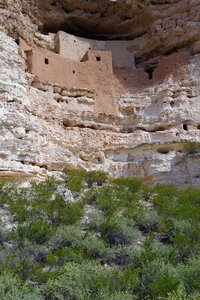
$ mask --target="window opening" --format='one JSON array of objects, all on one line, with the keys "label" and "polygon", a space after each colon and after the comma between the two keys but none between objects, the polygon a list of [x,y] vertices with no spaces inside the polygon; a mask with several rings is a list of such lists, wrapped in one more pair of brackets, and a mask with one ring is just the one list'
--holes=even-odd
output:
[{"label": "window opening", "polygon": [[186,132],[188,129],[188,125],[187,124],[183,124],[183,128]]},{"label": "window opening", "polygon": [[154,79],[153,78],[153,75],[154,69],[157,67],[153,66],[151,66],[145,69],[146,74],[147,73],[149,81],[150,80]]}]

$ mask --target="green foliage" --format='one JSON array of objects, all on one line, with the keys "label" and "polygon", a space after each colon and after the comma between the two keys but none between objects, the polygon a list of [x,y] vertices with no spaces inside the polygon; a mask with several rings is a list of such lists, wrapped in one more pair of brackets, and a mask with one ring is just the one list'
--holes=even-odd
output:
[{"label": "green foliage", "polygon": [[77,170],[71,169],[67,170],[67,169],[63,171],[68,177],[67,183],[66,185],[71,191],[76,192],[80,192],[82,188],[83,190],[84,184],[84,180],[86,176],[87,172],[83,170]]},{"label": "green foliage", "polygon": [[83,170],[77,170],[68,169],[64,170],[65,174],[68,175],[68,179],[67,186],[70,190],[76,192],[80,192],[82,188],[86,185],[90,189],[95,182],[97,185],[101,185],[106,182],[108,177],[106,173],[102,171],[92,171],[88,172]]},{"label": "green foliage", "polygon": [[76,249],[68,247],[64,248],[62,248],[57,250],[53,252],[49,252],[46,259],[46,263],[51,266],[56,266],[61,267],[67,263],[68,262],[74,262],[81,263],[83,259],[83,253],[82,249]]},{"label": "green foliage", "polygon": [[101,185],[107,181],[108,177],[108,176],[105,172],[101,171],[91,171],[86,174],[86,182],[89,188],[91,188],[94,183],[95,183],[100,186]]},{"label": "green foliage", "polygon": [[98,188],[92,190],[85,195],[84,200],[87,203],[95,205],[105,213],[109,217],[117,214],[121,214],[125,217],[133,221],[137,221],[141,219],[144,213],[144,209],[140,202],[140,198],[138,194],[132,192],[127,188],[122,188],[121,186],[113,185],[115,186],[105,186]]},{"label": "green foliage", "polygon": [[112,218],[106,218],[104,222],[102,223],[101,227],[101,231],[102,235],[105,239],[111,246],[114,245],[129,245],[133,243],[134,241],[136,244],[140,237],[140,233],[137,229],[132,226],[130,226],[126,219]]},{"label": "green foliage", "polygon": [[200,294],[200,254],[196,255],[198,256],[191,256],[186,264],[181,263],[181,264],[178,265],[177,270],[179,271],[179,275],[181,279],[186,292],[189,294],[191,294],[194,292]]},{"label": "green foliage", "polygon": [[188,295],[181,287],[179,288],[175,291],[171,293],[170,292],[167,298],[164,299],[169,300],[199,300],[200,298],[200,294],[192,295]]},{"label": "green foliage", "polygon": [[177,289],[180,284],[180,280],[176,268],[173,267],[173,265],[166,263],[166,264],[159,260],[154,260],[144,265],[142,269],[141,284],[146,288],[144,289],[143,290],[143,296],[151,296],[151,299],[158,299],[158,297],[165,297],[171,292]]},{"label": "green foliage", "polygon": [[117,293],[124,292],[131,286],[131,290],[138,285],[138,280],[136,274],[132,271],[126,271],[126,274],[120,271],[115,268],[107,268],[98,264],[86,261],[81,264],[69,263],[65,266],[63,270],[63,274],[55,280],[48,281],[45,287],[43,287],[42,293],[46,299],[86,299],[98,299],[101,294],[103,289],[105,296],[105,289],[107,294],[111,297]]},{"label": "green foliage", "polygon": [[66,247],[70,247],[90,257],[95,257],[102,256],[106,248],[105,245],[104,241],[100,239],[94,234],[90,232],[85,232],[78,229],[77,227],[73,226],[68,226],[64,227],[60,227],[52,238],[50,242],[51,247],[55,250],[58,249]]},{"label": "green foliage", "polygon": [[138,298],[131,293],[125,292],[115,292],[111,294],[109,290],[109,289],[104,288],[106,289],[101,289],[98,294],[96,299],[99,300],[134,300]]},{"label": "green foliage", "polygon": [[42,297],[37,290],[33,291],[26,285],[22,285],[22,284],[18,277],[8,273],[3,273],[0,277],[0,299],[3,300],[20,300],[24,299],[29,300],[42,300]]},{"label": "green foliage", "polygon": [[198,142],[192,141],[188,141],[184,143],[183,146],[183,151],[187,154],[195,154],[200,152],[200,143]]},{"label": "green foliage", "polygon": [[[200,234],[200,189],[190,188],[179,190],[171,186],[158,185],[152,188],[147,186],[135,179],[129,178],[108,179],[106,174],[100,171],[87,172],[67,170],[67,181],[60,181],[50,178],[43,182],[37,183],[33,182],[30,188],[21,188],[15,183],[8,182],[0,183],[0,205],[2,212],[6,217],[2,218],[0,230],[0,299],[31,299],[35,300],[46,299],[100,300],[163,299],[169,300],[182,299],[196,300],[200,298],[200,260],[199,256]],[[59,192],[61,187],[66,186],[72,190],[74,197],[74,202],[67,202]]]},{"label": "green foliage", "polygon": [[134,245],[119,245],[107,248],[106,252],[104,254],[103,258],[103,262],[108,264],[109,265],[114,265],[123,266],[134,269],[139,267],[141,265],[142,259],[142,254],[141,249],[138,245],[132,244]]},{"label": "green foliage", "polygon": [[112,182],[119,187],[129,189],[127,190],[133,194],[137,192],[142,188],[142,184],[141,181],[138,180],[134,178],[128,177],[120,177],[122,178],[113,179]]},{"label": "green foliage", "polygon": [[72,226],[60,226],[52,237],[50,241],[50,245],[53,250],[66,247],[74,247],[82,240],[84,236],[84,232],[82,231],[76,226],[70,225]]},{"label": "green foliage", "polygon": [[17,231],[17,235],[19,239],[20,240],[24,241],[22,240],[28,239],[29,241],[34,242],[41,245],[48,241],[52,235],[53,233],[53,229],[51,225],[46,221],[40,220],[34,220],[36,221],[32,221],[23,225],[19,225]]}]

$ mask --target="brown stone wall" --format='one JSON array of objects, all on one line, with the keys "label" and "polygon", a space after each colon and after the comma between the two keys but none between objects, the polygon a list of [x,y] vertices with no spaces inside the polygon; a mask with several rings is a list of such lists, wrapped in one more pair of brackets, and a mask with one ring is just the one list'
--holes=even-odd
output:
[{"label": "brown stone wall", "polygon": [[151,84],[148,78],[148,76],[146,72],[145,73],[143,69],[136,69],[134,70],[130,68],[131,69],[114,69],[114,73],[115,77],[118,81],[118,83],[121,87],[121,89],[125,92],[134,92],[139,88],[141,88],[150,84]]},{"label": "brown stone wall", "polygon": [[175,77],[179,75],[179,72],[180,68],[188,64],[189,62],[189,53],[183,52],[179,52],[161,58],[159,62],[158,60],[158,67],[154,70],[153,75],[153,81],[156,82],[160,80],[162,80],[167,76],[171,74]]},{"label": "brown stone wall", "polygon": [[134,67],[134,53],[128,49],[132,47],[133,41],[113,40],[114,41],[104,40],[95,40],[83,38],[72,35],[65,32],[59,31],[56,36],[56,44],[55,46],[57,53],[66,58],[72,59],[78,61],[80,61],[87,51],[92,50],[110,51],[112,54],[113,66],[117,68],[124,67],[129,68],[130,66]]},{"label": "brown stone wall", "polygon": [[117,79],[120,90],[126,92],[134,92],[138,89],[149,86],[153,85],[158,84],[163,80],[170,75],[180,78],[185,74],[183,69],[189,62],[189,54],[185,52],[178,52],[180,53],[175,53],[161,58],[158,62],[155,68],[152,73],[152,79],[149,79],[148,73],[146,72],[144,68],[134,68],[136,69],[128,68],[114,68],[114,74]]},{"label": "brown stone wall", "polygon": [[33,50],[27,52],[27,59],[28,71],[36,75],[39,80],[69,88],[78,88],[76,89],[85,88],[94,90],[96,95],[95,99],[94,112],[112,114],[116,114],[117,110],[117,106],[115,100],[116,96],[112,88],[113,80],[113,74],[111,57],[111,53],[109,52],[94,51],[93,53],[89,51],[87,55],[87,61],[79,62],[64,58],[57,54],[46,50]]},{"label": "brown stone wall", "polygon": [[[186,52],[175,53],[164,57],[160,59],[152,72],[151,77],[148,73],[148,67],[132,68],[133,66],[113,69],[112,62],[112,52],[108,51],[103,51],[91,50],[87,51],[80,61],[67,58],[53,52],[46,50],[39,50],[35,49],[27,51],[27,61],[28,71],[36,75],[41,81],[59,85],[68,88],[82,89],[86,88],[94,91],[95,97],[94,112],[98,113],[113,114],[117,114],[117,101],[119,97],[125,93],[133,93],[138,89],[160,83],[165,78],[170,75],[180,77],[182,67],[189,63],[189,56]],[[22,44],[22,48],[27,50],[25,46]]]}]

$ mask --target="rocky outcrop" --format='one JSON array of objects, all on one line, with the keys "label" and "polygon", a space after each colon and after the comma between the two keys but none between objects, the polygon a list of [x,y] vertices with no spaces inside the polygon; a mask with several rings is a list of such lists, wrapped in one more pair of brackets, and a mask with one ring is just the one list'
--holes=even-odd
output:
[{"label": "rocky outcrop", "polygon": [[[200,140],[200,99],[199,76],[200,62],[199,49],[199,12],[200,6],[197,1],[173,1],[58,1],[21,1],[3,0],[0,5],[0,23],[2,27],[0,34],[0,46],[1,50],[0,63],[1,76],[0,85],[0,177],[14,176],[24,178],[43,177],[59,171],[68,166],[80,167],[88,169],[102,169],[115,176],[124,175],[137,176],[152,183],[157,181],[179,185],[190,184],[198,185],[200,181],[200,172],[199,155],[185,155],[182,145],[185,140]],[[154,59],[181,49],[186,49],[190,54],[190,61],[176,79],[169,75],[163,81],[131,93],[124,94],[118,100],[118,114],[114,115],[94,113],[90,108],[92,99],[91,92],[66,89],[37,81],[35,77],[26,73],[26,66],[23,54],[14,40],[21,35],[31,45],[54,50],[53,35],[44,35],[40,32],[49,31],[56,32],[59,28],[85,36],[111,38],[134,38],[132,47],[136,57],[136,66],[154,63]],[[73,105],[69,106],[70,100]]]}]

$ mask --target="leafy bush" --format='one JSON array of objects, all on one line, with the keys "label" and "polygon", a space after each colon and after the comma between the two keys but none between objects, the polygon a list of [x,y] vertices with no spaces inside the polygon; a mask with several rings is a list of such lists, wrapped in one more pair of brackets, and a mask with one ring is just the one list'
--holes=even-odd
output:
[{"label": "leafy bush", "polygon": [[139,200],[140,200],[139,195],[133,194],[126,188],[118,186],[104,186],[93,190],[85,195],[84,201],[90,204],[97,205],[98,208],[102,210],[106,215],[110,217],[119,213],[125,217],[133,221],[138,221],[137,220],[141,219],[144,213],[144,209],[142,205]]},{"label": "leafy bush", "polygon": [[182,282],[182,283],[187,294],[191,294],[195,292],[196,293],[200,294],[200,255],[195,256],[197,257],[191,257],[186,264],[182,264],[184,263],[178,265],[177,269],[179,273],[179,277],[181,278]]},{"label": "leafy bush", "polygon": [[3,300],[12,300],[10,299],[16,300],[20,300],[24,299],[29,300],[42,300],[42,297],[37,290],[33,291],[27,286],[22,284],[18,277],[8,273],[2,273],[0,277],[0,299]]},{"label": "leafy bush", "polygon": [[23,240],[27,239],[32,242],[41,245],[48,241],[52,235],[53,233],[53,229],[51,225],[47,222],[42,220],[35,220],[37,221],[32,221],[28,223],[23,225],[19,225],[17,230],[17,234],[20,240],[24,241]]},{"label": "leafy bush", "polygon": [[[190,188],[179,190],[171,186],[158,185],[154,187],[149,187],[132,178],[107,179],[107,175],[101,172],[69,171],[68,176],[68,183],[49,178],[45,182],[37,183],[33,182],[31,188],[19,188],[16,183],[0,183],[0,204],[2,213],[9,217],[9,223],[15,221],[13,229],[5,230],[6,217],[0,227],[0,291],[0,299],[55,299],[119,300],[144,299],[164,299],[168,300],[183,299],[197,300],[200,296],[200,262],[199,255],[200,233],[200,189]],[[72,186],[75,202],[66,202],[59,194],[58,185],[64,187],[65,183]]]},{"label": "leafy bush", "polygon": [[167,300],[199,300],[200,298],[200,294],[192,295],[185,294],[187,293],[180,287],[181,288],[179,288],[175,291],[171,293],[170,292],[167,298],[164,299]]},{"label": "leafy bush", "polygon": [[139,191],[141,189],[142,185],[141,181],[140,181],[137,179],[130,177],[122,177],[114,179],[111,181],[118,186],[122,187],[123,188],[127,188],[131,193],[135,193]]},{"label": "leafy bush", "polygon": [[142,262],[141,249],[139,246],[134,244],[129,246],[125,245],[119,245],[107,248],[102,259],[103,262],[108,264],[109,265],[116,265],[130,268],[134,268],[134,269],[140,266],[141,262]]},{"label": "leafy bush", "polygon": [[126,292],[115,292],[111,294],[109,290],[105,288],[106,289],[101,289],[98,294],[96,299],[99,300],[133,300],[137,299],[137,297],[130,293]]},{"label": "leafy bush", "polygon": [[139,231],[135,228],[134,227],[129,225],[126,219],[108,218],[102,223],[101,228],[102,237],[104,237],[107,242],[111,245],[129,245],[134,242],[137,243],[141,235]]},{"label": "leafy bush", "polygon": [[134,272],[131,276],[130,273],[124,274],[120,271],[115,268],[107,268],[98,264],[93,263],[86,261],[81,264],[69,263],[65,266],[63,270],[63,274],[54,280],[49,280],[42,290],[42,293],[45,299],[76,299],[80,300],[83,299],[96,299],[102,292],[106,290],[107,294],[109,294],[112,300],[112,295],[115,295],[116,293],[125,292],[127,287],[131,286],[132,290],[138,283],[138,279]]},{"label": "leafy bush", "polygon": [[62,248],[57,250],[53,252],[49,252],[47,256],[46,261],[47,265],[54,266],[62,267],[64,265],[68,262],[72,262],[81,263],[83,260],[83,250],[81,249],[76,249],[68,247],[64,248]]},{"label": "leafy bush", "polygon": [[73,226],[66,226],[58,229],[56,233],[52,238],[50,242],[51,247],[55,250],[60,248],[67,247],[75,248],[78,250],[80,250],[88,256],[96,257],[101,256],[102,256],[106,248],[105,247],[105,243],[99,238],[96,235],[89,232],[84,232]]},{"label": "leafy bush", "polygon": [[178,288],[181,282],[179,276],[179,275],[175,267],[174,267],[170,264],[166,263],[166,264],[159,260],[154,260],[143,266],[141,280],[142,289],[141,287],[142,296],[150,296],[150,299],[158,299],[158,297],[167,297],[168,294]]},{"label": "leafy bush", "polygon": [[82,188],[83,190],[84,184],[84,183],[86,176],[87,172],[83,170],[73,169],[65,169],[64,172],[68,177],[67,184],[66,183],[67,188],[74,192],[80,192]]},{"label": "leafy bush", "polygon": [[105,172],[101,171],[91,171],[86,174],[86,182],[89,188],[91,188],[94,183],[95,183],[100,186],[101,185],[106,182],[106,181],[108,177],[108,176]]},{"label": "leafy bush", "polygon": [[183,151],[187,154],[195,154],[200,152],[200,143],[198,142],[192,141],[188,141],[184,143],[183,147]]},{"label": "leafy bush", "polygon": [[84,170],[80,170],[76,169],[76,170],[69,169],[65,169],[64,172],[68,175],[68,179],[67,186],[71,191],[78,192],[82,190],[85,184],[90,189],[95,182],[97,185],[101,185],[107,181],[108,175],[104,172],[100,170],[98,171],[90,171],[88,172]]},{"label": "leafy bush", "polygon": [[82,240],[84,236],[84,232],[79,229],[78,227],[72,225],[70,226],[63,226],[59,227],[55,233],[52,237],[49,243],[52,249],[55,250],[60,248],[69,247],[74,247]]},{"label": "leafy bush", "polygon": [[80,220],[83,215],[83,205],[80,201],[69,203],[65,203],[65,201],[60,197],[62,196],[56,196],[55,199],[50,202],[46,205],[45,212],[49,220],[55,225],[68,224],[72,224]]}]

